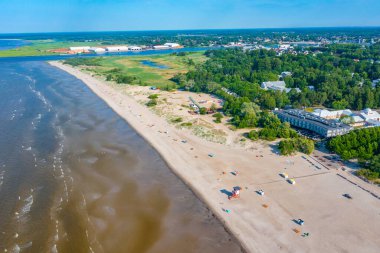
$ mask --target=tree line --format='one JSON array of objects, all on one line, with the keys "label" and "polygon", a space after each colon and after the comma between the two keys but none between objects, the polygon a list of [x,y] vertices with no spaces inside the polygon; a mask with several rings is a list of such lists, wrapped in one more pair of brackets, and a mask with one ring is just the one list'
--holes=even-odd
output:
[{"label": "tree line", "polygon": [[370,179],[379,178],[380,176],[380,127],[369,128],[359,129],[342,136],[338,136],[333,138],[327,143],[327,147],[335,152],[340,155],[343,159],[347,160],[352,159],[358,159],[365,168],[365,170],[361,171],[361,175],[365,176]]},{"label": "tree line", "polygon": [[[202,65],[197,66],[195,70],[189,72],[184,76],[176,76],[172,79],[184,88],[196,92],[209,92],[214,93],[219,86],[227,88],[241,97],[245,97],[254,102],[264,109],[282,108],[287,105],[292,105],[293,107],[324,106],[337,109],[347,108],[357,110],[380,107],[380,85],[373,89],[371,80],[380,79],[380,64],[364,60],[358,62],[340,51],[331,49],[327,52],[315,55],[298,55],[286,54],[279,56],[272,50],[262,50],[244,51],[240,49],[230,49],[226,50],[212,50],[205,52],[209,59]],[[298,88],[303,92],[293,90],[288,93],[277,91],[265,91],[260,88],[260,84],[265,81],[274,81],[279,80],[279,74],[286,71],[292,72],[291,76],[283,78],[288,88]],[[379,57],[376,49],[369,48],[366,56],[375,58]],[[377,49],[380,45],[374,45]]]}]

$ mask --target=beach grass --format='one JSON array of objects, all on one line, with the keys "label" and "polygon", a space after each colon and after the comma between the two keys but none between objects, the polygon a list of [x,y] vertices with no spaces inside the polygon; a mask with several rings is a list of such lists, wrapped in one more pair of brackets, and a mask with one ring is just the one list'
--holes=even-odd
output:
[{"label": "beach grass", "polygon": [[[99,66],[86,67],[86,69],[100,76],[107,76],[111,70],[117,69],[120,74],[133,77],[136,79],[130,84],[135,84],[145,86],[154,86],[161,89],[166,89],[169,87],[175,87],[175,83],[169,79],[178,73],[185,73],[194,68],[196,63],[197,64],[204,62],[206,58],[202,52],[196,52],[194,53],[189,53],[184,56],[178,56],[173,54],[142,56],[120,56],[104,57],[100,58]],[[159,68],[148,66],[141,63],[145,60],[150,61],[162,66],[167,68]],[[189,64],[189,60],[193,62],[193,64]]]}]

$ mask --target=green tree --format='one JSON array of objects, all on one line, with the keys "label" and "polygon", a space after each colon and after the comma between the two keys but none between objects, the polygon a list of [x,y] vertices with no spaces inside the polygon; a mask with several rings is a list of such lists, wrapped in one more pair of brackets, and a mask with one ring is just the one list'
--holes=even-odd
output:
[{"label": "green tree", "polygon": [[152,107],[157,105],[157,100],[155,99],[151,99],[145,104],[149,107]]},{"label": "green tree", "polygon": [[219,123],[221,123],[221,118],[222,120],[223,116],[222,114],[218,112],[219,113],[215,113],[213,116],[214,118],[215,116],[215,118],[214,122]]},{"label": "green tree", "polygon": [[205,107],[201,107],[199,110],[199,112],[201,115],[205,115],[207,113],[207,109]]}]

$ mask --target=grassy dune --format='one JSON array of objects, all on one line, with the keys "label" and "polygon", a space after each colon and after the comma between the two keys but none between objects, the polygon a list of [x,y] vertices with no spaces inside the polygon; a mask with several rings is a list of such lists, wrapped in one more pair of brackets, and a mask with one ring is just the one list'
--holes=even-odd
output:
[{"label": "grassy dune", "polygon": [[[175,85],[169,79],[178,73],[185,73],[194,68],[194,64],[189,64],[189,59],[195,64],[201,63],[207,59],[202,52],[197,52],[184,55],[186,56],[168,55],[141,56],[115,57],[103,57],[97,62],[97,66],[85,66],[86,69],[101,76],[107,76],[108,73],[114,69],[119,69],[119,73],[134,77],[137,79],[131,84],[137,84],[147,86],[155,86],[159,88],[163,88]],[[148,60],[160,65],[168,66],[169,68],[163,69],[147,66],[141,63],[143,60]]]}]

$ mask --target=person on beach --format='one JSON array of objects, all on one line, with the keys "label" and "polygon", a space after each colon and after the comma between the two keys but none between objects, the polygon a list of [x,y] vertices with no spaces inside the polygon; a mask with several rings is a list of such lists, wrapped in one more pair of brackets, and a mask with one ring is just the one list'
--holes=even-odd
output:
[{"label": "person on beach", "polygon": [[228,197],[229,199],[234,198],[240,198],[240,190],[238,189],[233,189],[232,194],[232,195]]}]

